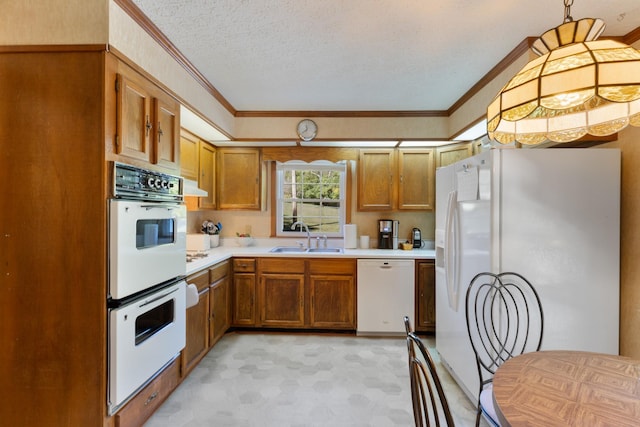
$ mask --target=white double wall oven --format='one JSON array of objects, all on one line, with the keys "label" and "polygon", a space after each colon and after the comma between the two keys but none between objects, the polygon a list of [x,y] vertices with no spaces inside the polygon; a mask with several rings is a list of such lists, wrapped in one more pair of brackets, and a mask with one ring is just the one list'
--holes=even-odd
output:
[{"label": "white double wall oven", "polygon": [[185,345],[186,327],[186,208],[183,202],[183,180],[179,177],[113,162],[113,196],[109,201],[109,294],[107,299],[108,317],[108,401],[109,413],[113,414],[178,356]]}]

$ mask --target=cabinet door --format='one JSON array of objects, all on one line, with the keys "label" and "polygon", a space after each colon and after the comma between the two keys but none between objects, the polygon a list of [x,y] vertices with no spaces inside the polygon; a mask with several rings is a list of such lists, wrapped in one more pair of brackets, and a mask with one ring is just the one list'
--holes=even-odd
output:
[{"label": "cabinet door", "polygon": [[417,320],[415,326],[416,330],[426,332],[435,332],[436,315],[435,296],[435,266],[433,261],[416,261],[416,316]]},{"label": "cabinet door", "polygon": [[199,292],[199,300],[197,305],[191,307],[186,310],[186,340],[185,347],[183,351],[183,373],[186,375],[208,351],[209,345],[208,341],[209,335],[209,288]]},{"label": "cabinet door", "polygon": [[180,173],[182,177],[196,181],[198,180],[199,170],[199,146],[198,139],[190,135],[182,135],[180,138]]},{"label": "cabinet door", "polygon": [[179,117],[179,105],[172,97],[167,96],[154,99],[154,117],[155,121],[154,132],[154,141],[155,163],[160,166],[175,169],[180,167],[180,155],[179,128],[180,124]]},{"label": "cabinet door", "polygon": [[216,177],[215,173],[216,165],[216,149],[208,143],[200,142],[199,149],[199,170],[198,187],[208,192],[208,197],[199,197],[199,207],[202,209],[216,209]]},{"label": "cabinet door", "polygon": [[148,88],[142,83],[118,74],[117,81],[117,140],[116,153],[136,159],[151,163],[152,157],[151,141],[153,133],[153,121],[151,107],[152,97]]},{"label": "cabinet door", "polygon": [[443,167],[449,165],[465,158],[470,157],[473,153],[473,147],[471,143],[462,143],[438,148],[436,154],[436,168]]},{"label": "cabinet door", "polygon": [[396,174],[395,149],[370,149],[368,150],[360,150],[359,155],[359,159],[357,167],[358,171],[358,192],[357,196],[358,204],[358,209],[362,211],[381,211],[392,210],[396,207],[397,191],[394,177]]},{"label": "cabinet door", "polygon": [[277,327],[304,327],[304,274],[295,274],[267,273],[260,275],[260,299],[261,312],[260,321],[262,326]]},{"label": "cabinet door", "polygon": [[209,346],[211,347],[221,338],[230,326],[229,311],[229,277],[225,277],[211,285],[209,297],[210,297],[210,309]]},{"label": "cabinet door", "polygon": [[233,290],[232,294],[233,302],[233,324],[239,326],[255,326],[256,322],[255,304],[256,284],[256,277],[255,273],[234,273],[233,278]]},{"label": "cabinet door", "polygon": [[434,173],[434,164],[433,160],[434,154],[434,149],[400,149],[398,152],[398,170],[399,176],[398,205],[399,209],[406,210],[434,210],[434,192],[435,188]]},{"label": "cabinet door", "polygon": [[261,159],[259,149],[250,148],[246,149],[230,148],[219,148],[218,153],[217,173],[218,181],[218,209],[255,210],[261,210]]},{"label": "cabinet door", "polygon": [[312,327],[319,328],[326,328],[355,329],[356,325],[355,318],[356,307],[355,292],[355,283],[353,275],[310,275],[310,323]]}]

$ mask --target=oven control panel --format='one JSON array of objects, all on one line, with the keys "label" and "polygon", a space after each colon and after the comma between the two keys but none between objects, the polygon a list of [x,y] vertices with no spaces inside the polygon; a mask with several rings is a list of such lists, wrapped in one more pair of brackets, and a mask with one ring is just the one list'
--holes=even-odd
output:
[{"label": "oven control panel", "polygon": [[164,201],[183,202],[183,181],[181,177],[171,175],[132,166],[124,163],[114,162],[113,177],[113,197],[118,198],[152,201]]}]

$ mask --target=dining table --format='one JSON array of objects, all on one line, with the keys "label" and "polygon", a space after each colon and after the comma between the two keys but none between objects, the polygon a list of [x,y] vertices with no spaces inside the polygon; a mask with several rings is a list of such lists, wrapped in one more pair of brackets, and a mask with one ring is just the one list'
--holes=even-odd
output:
[{"label": "dining table", "polygon": [[493,378],[493,396],[496,413],[502,427],[537,426],[551,427],[558,426],[613,426],[640,426],[640,360],[615,355],[581,351],[557,350],[526,353],[509,359],[499,367]]}]

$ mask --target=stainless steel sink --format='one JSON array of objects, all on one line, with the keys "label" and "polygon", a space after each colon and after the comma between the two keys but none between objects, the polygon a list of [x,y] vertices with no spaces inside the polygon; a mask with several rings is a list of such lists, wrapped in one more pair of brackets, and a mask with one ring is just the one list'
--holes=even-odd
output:
[{"label": "stainless steel sink", "polygon": [[276,253],[301,253],[307,251],[303,248],[298,246],[279,246],[271,249],[269,252]]},{"label": "stainless steel sink", "polygon": [[307,249],[297,246],[278,246],[278,247],[271,248],[269,252],[274,253],[343,253],[342,248],[311,248]]}]

